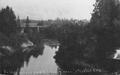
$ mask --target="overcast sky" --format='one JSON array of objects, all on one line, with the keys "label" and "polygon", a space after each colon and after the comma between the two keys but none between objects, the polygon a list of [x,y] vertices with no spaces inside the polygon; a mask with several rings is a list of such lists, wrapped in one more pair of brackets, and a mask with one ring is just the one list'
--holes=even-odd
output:
[{"label": "overcast sky", "polygon": [[18,16],[19,14],[20,18],[26,18],[26,16],[28,16],[32,19],[54,19],[58,17],[62,18],[66,18],[71,19],[69,18],[78,19],[88,19],[88,20],[90,19],[93,8],[94,8],[93,5],[95,2],[95,0],[0,0],[0,7],[6,7],[4,6],[8,5],[13,8],[14,11],[17,16]]}]

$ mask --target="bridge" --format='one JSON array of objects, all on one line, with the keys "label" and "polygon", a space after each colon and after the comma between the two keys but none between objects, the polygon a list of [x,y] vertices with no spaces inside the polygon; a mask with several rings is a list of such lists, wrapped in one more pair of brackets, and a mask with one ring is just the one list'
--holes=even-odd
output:
[{"label": "bridge", "polygon": [[34,32],[39,32],[43,30],[44,30],[44,28],[50,27],[48,25],[44,25],[42,26],[33,26],[25,27],[21,27],[21,33],[24,33],[26,29],[28,29]]}]

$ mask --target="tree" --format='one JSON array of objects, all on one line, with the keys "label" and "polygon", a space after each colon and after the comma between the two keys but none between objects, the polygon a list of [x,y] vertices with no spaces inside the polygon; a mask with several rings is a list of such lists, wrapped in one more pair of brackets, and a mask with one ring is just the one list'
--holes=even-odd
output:
[{"label": "tree", "polygon": [[117,16],[118,12],[118,9],[117,11],[118,6],[116,5],[115,0],[96,0],[96,3],[94,5],[95,8],[94,8],[91,20],[91,23],[97,26],[102,26],[100,27],[104,26],[102,27],[109,25],[109,26],[113,26],[113,21],[118,15]]},{"label": "tree", "polygon": [[30,19],[29,21],[29,16],[27,16],[26,23],[26,27],[29,27]]},{"label": "tree", "polygon": [[16,17],[12,9],[13,8],[11,8],[7,6],[8,7],[4,8],[0,11],[0,32],[1,32],[8,36],[11,34],[16,32],[17,25],[16,21]]},{"label": "tree", "polygon": [[20,19],[18,15],[17,22],[17,26],[19,29],[20,25]]},{"label": "tree", "polygon": [[112,64],[112,65],[110,64],[111,62],[108,63],[108,59],[112,58],[111,59],[113,58],[111,57],[109,58],[110,55],[114,54],[116,49],[120,47],[120,42],[118,43],[120,36],[120,30],[119,32],[120,26],[117,25],[119,19],[118,15],[119,17],[119,10],[120,10],[119,6],[120,4],[116,4],[116,0],[96,0],[96,2],[94,6],[96,7],[94,8],[91,20],[90,25],[92,33],[96,36],[97,43],[95,53],[96,53],[97,63],[105,66],[103,67],[110,71],[113,71],[113,69],[111,69],[109,68],[114,68],[114,71],[115,69],[116,70],[114,65],[116,64]]},{"label": "tree", "polygon": [[116,38],[114,37],[115,31],[115,26],[113,22],[117,17],[118,15],[118,7],[115,2],[115,0],[96,0],[96,2],[94,6],[96,7],[94,8],[91,20],[91,28],[94,30],[92,30],[97,37],[98,43],[98,49],[97,49],[99,53],[98,54],[99,57],[99,54],[103,54],[100,56],[103,56],[102,60],[105,56],[103,55],[106,55],[106,52],[111,51],[113,51],[115,48],[116,42]]},{"label": "tree", "polygon": [[40,22],[36,25],[40,26],[44,26],[44,21],[43,20],[39,21]]},{"label": "tree", "polygon": [[28,15],[25,21],[25,25],[26,23],[24,31],[25,33],[29,33],[30,31],[29,25],[30,23],[29,17]]}]

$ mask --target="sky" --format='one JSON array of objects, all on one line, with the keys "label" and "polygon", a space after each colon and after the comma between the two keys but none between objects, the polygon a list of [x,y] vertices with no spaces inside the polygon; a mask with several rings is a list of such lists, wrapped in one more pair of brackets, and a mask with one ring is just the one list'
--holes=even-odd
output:
[{"label": "sky", "polygon": [[21,19],[26,18],[28,15],[29,17],[29,18],[38,20],[41,19],[55,19],[59,17],[60,18],[64,18],[69,19],[73,18],[74,19],[85,19],[89,20],[91,18],[91,14],[93,11],[93,7],[94,9],[93,5],[95,2],[95,0],[0,0],[0,8],[6,7],[7,5],[11,7],[12,7],[13,11],[15,12],[16,16],[20,16]]}]

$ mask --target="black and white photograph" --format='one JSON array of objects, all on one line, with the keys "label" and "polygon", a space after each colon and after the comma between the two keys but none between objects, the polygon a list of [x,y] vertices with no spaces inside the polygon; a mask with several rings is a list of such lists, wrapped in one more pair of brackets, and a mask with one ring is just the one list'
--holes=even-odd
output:
[{"label": "black and white photograph", "polygon": [[0,75],[120,75],[120,0],[0,0]]}]

